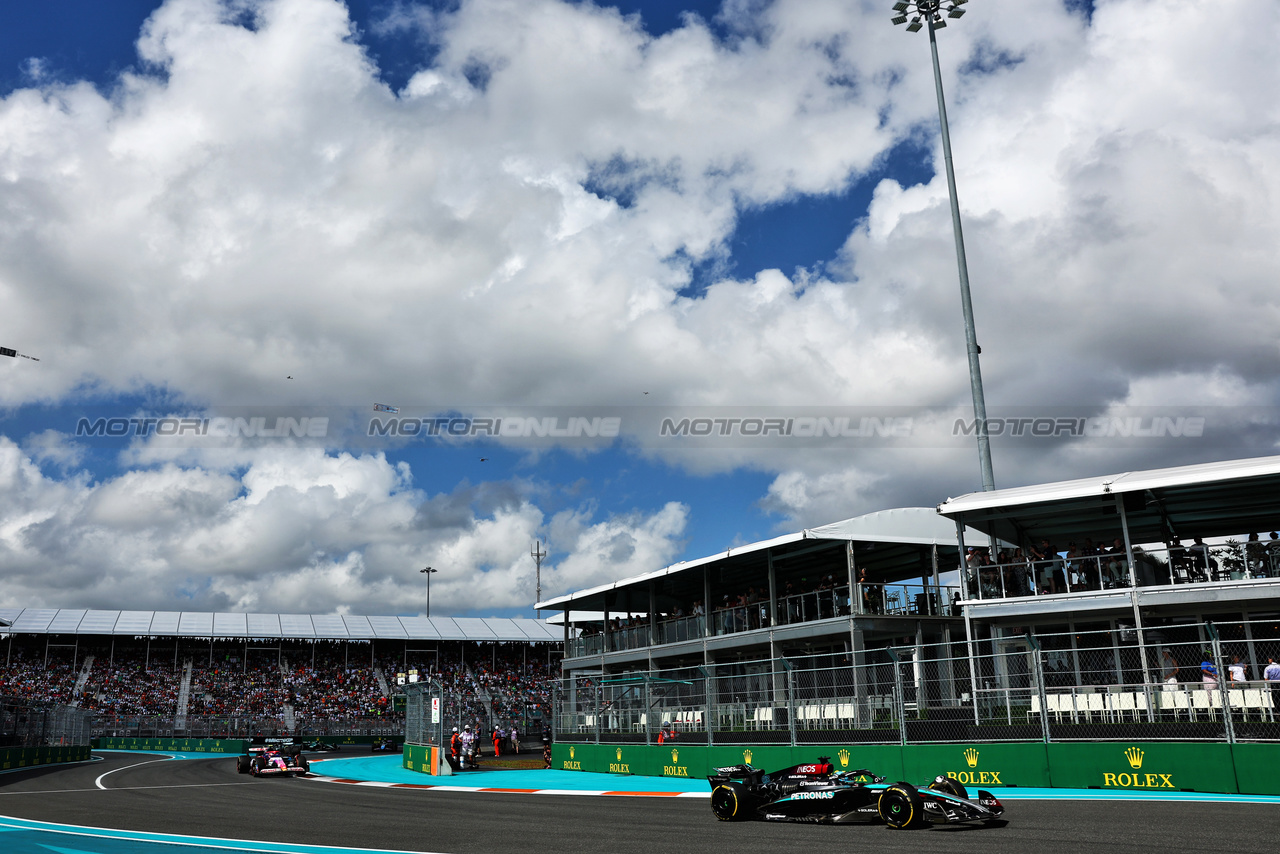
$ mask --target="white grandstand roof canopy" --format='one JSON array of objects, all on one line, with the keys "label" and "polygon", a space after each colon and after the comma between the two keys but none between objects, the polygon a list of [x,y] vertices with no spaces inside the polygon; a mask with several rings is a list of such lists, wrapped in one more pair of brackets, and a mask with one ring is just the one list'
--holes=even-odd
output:
[{"label": "white grandstand roof canopy", "polygon": [[948,499],[938,506],[938,513],[1009,539],[1095,535],[1120,532],[1116,500],[1123,502],[1130,532],[1137,542],[1156,542],[1171,536],[1221,536],[1275,530],[1280,514],[1280,455],[1121,473],[968,494]]},{"label": "white grandstand roof canopy", "polygon": [[167,636],[213,638],[268,638],[334,640],[412,640],[536,642],[563,641],[563,630],[532,619],[440,617],[416,617],[200,612],[15,608],[0,608],[0,624],[9,623],[6,633],[138,636]]},{"label": "white grandstand roof canopy", "polygon": [[[678,563],[656,571],[620,580],[537,603],[536,609],[553,610],[587,597],[682,572],[730,557],[780,546],[808,539],[918,545],[936,545],[958,548],[956,523],[938,514],[934,507],[912,507],[883,510],[758,542],[736,547],[714,555]],[[966,541],[977,542],[983,535],[975,530],[965,530]]]}]

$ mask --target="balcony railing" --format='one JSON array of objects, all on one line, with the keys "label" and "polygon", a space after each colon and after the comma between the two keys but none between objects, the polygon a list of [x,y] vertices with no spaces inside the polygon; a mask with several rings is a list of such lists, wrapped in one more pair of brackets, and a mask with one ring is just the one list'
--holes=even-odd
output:
[{"label": "balcony railing", "polygon": [[984,600],[1131,588],[1135,585],[1140,588],[1245,581],[1280,578],[1280,551],[1273,548],[1245,548],[1183,546],[1159,549],[1133,548],[1133,568],[1123,550],[1091,555],[1067,555],[1048,560],[1025,560],[977,565],[966,570],[969,598]]}]

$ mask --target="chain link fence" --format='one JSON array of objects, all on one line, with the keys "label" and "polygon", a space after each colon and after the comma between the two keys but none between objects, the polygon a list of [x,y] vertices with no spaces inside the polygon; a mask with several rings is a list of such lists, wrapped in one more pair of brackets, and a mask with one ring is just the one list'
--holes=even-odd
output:
[{"label": "chain link fence", "polygon": [[35,703],[17,698],[0,698],[0,747],[33,747],[63,745],[89,745],[91,737],[92,712],[74,707],[60,704]]},{"label": "chain link fence", "polygon": [[669,670],[637,670],[620,674],[574,669],[563,676],[555,696],[555,737],[570,741],[655,744],[674,739],[690,744],[915,743],[1104,740],[1280,741],[1280,672],[1266,680],[1267,667],[1280,658],[1280,620],[1248,623],[1210,623],[1043,634],[1007,634],[970,643],[928,644],[836,654],[713,664]]},{"label": "chain link fence", "polygon": [[287,729],[278,716],[199,716],[189,715],[182,719],[169,715],[99,715],[92,717],[92,732],[95,737],[178,738],[230,738],[289,735],[319,737],[362,736],[385,737],[399,737],[404,726],[398,715],[369,718],[340,718],[309,720],[294,730]]}]

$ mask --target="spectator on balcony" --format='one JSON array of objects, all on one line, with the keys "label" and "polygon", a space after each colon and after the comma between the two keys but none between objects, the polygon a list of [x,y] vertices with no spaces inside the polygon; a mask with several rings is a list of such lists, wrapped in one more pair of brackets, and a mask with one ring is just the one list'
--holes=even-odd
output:
[{"label": "spectator on balcony", "polygon": [[879,614],[883,613],[884,604],[883,599],[883,590],[881,586],[872,584],[867,576],[867,571],[865,567],[860,569],[859,579],[864,613]]},{"label": "spectator on balcony", "polygon": [[1046,537],[1041,542],[1040,547],[1031,547],[1031,557],[1034,563],[1036,582],[1041,593],[1058,593],[1058,580],[1060,576],[1064,582],[1062,586],[1065,590],[1065,577],[1062,572],[1056,549]]},{"label": "spectator on balcony", "polygon": [[1218,683],[1218,670],[1211,660],[1211,656],[1206,655],[1205,660],[1203,660],[1201,665],[1202,681],[1206,686],[1216,686]]},{"label": "spectator on balcony", "polygon": [[1126,550],[1123,539],[1118,537],[1114,539],[1112,547],[1108,551],[1108,569],[1113,586],[1129,586],[1129,569]]},{"label": "spectator on balcony", "polygon": [[1161,680],[1167,684],[1177,684],[1178,665],[1176,660],[1169,649],[1166,646],[1161,653],[1160,672]]},{"label": "spectator on balcony", "polygon": [[1186,550],[1191,556],[1197,581],[1207,581],[1215,575],[1219,564],[1211,558],[1209,546],[1203,542],[1202,538],[1197,536],[1194,540],[1192,545],[1188,546]]},{"label": "spectator on balcony", "polygon": [[1266,550],[1257,533],[1250,533],[1245,544],[1246,577],[1263,577],[1267,574],[1266,569],[1267,558]]},{"label": "spectator on balcony", "polygon": [[1243,682],[1247,681],[1247,669],[1245,664],[1240,661],[1240,656],[1233,656],[1232,662],[1228,667],[1229,678],[1231,682]]}]

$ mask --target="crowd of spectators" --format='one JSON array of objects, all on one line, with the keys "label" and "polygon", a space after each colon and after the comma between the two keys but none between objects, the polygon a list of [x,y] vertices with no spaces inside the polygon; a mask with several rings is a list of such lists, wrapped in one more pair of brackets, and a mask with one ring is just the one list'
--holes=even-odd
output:
[{"label": "crowd of spectators", "polygon": [[134,652],[125,652],[113,658],[96,655],[89,679],[79,698],[79,705],[107,715],[117,716],[176,713],[182,673],[167,662],[146,662],[144,657]]},{"label": "crowd of spectators", "polygon": [[0,696],[11,697],[33,702],[66,704],[70,702],[79,673],[69,658],[50,658],[46,663],[44,651],[15,649],[9,661],[0,668]]},{"label": "crowd of spectators", "polygon": [[1026,548],[1001,549],[993,555],[988,548],[968,547],[965,558],[966,583],[971,596],[990,598],[1043,595],[1082,590],[1096,590],[1130,587],[1135,580],[1140,587],[1186,582],[1202,582],[1280,576],[1280,534],[1271,531],[1270,539],[1264,542],[1257,533],[1249,534],[1243,544],[1230,540],[1219,546],[1211,546],[1198,537],[1185,546],[1180,539],[1172,539],[1161,548],[1148,550],[1139,545],[1132,545],[1133,566],[1131,571],[1124,540],[1115,536],[1108,545],[1086,537],[1082,542],[1071,541],[1063,549],[1046,539]]},{"label": "crowd of spectators", "polygon": [[[397,675],[416,669],[421,680],[435,678],[446,687],[446,714],[486,730],[523,723],[532,709],[542,713],[551,707],[551,680],[558,675],[560,652],[549,665],[546,648],[511,644],[442,643],[438,651],[370,657],[368,646],[360,654],[339,644],[326,643],[268,652],[250,651],[247,660],[242,652],[169,646],[168,652],[155,656],[145,647],[96,649],[88,644],[74,651],[48,650],[44,643],[16,640],[7,647],[7,660],[0,667],[0,695],[29,701],[76,705],[96,711],[104,718],[135,716],[174,717],[182,713],[179,702],[185,669],[192,668],[185,714],[256,722],[273,731],[283,731],[289,717],[299,733],[318,722],[360,719],[400,719],[403,714],[393,712],[389,694],[397,691]],[[82,691],[74,690],[83,676]]]}]

